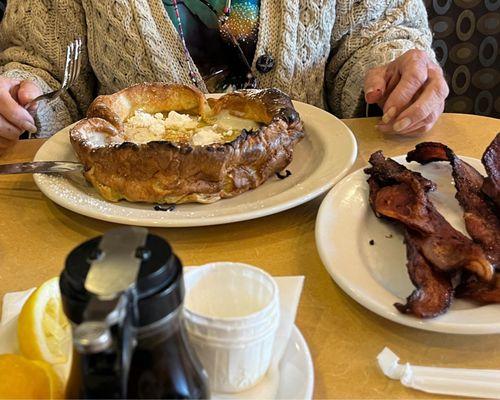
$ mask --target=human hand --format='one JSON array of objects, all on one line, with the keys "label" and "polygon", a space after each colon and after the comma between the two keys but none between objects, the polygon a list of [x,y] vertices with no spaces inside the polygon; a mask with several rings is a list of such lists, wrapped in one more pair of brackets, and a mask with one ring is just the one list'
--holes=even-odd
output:
[{"label": "human hand", "polygon": [[34,134],[37,130],[33,118],[30,113],[23,107],[32,100],[42,94],[41,90],[35,83],[26,80],[21,81],[4,77],[0,77],[0,152],[14,145],[22,132],[27,131]]},{"label": "human hand", "polygon": [[449,91],[440,66],[434,63],[424,51],[414,49],[408,51],[389,64],[368,70],[364,80],[365,99],[368,104],[378,104],[384,113],[381,123],[376,126],[381,132],[393,132],[403,134],[415,134],[429,131],[433,126],[444,109],[444,103]]}]

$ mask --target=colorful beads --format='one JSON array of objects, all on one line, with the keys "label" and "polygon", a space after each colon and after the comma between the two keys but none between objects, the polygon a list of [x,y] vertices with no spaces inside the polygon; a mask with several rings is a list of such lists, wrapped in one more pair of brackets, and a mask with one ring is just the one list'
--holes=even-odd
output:
[{"label": "colorful beads", "polygon": [[241,43],[256,41],[258,32],[259,22],[259,0],[233,0],[230,12],[230,16],[223,28],[223,32],[229,32]]}]

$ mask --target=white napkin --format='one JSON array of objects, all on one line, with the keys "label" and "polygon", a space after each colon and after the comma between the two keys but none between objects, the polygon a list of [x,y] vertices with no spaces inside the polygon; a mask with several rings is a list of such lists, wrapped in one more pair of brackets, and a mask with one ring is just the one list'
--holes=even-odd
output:
[{"label": "white napkin", "polygon": [[[279,288],[280,300],[280,324],[278,328],[274,349],[273,359],[269,371],[260,383],[254,387],[246,391],[235,394],[212,394],[212,399],[249,399],[276,398],[280,381],[279,364],[287,346],[294,324],[295,318],[304,280],[304,276],[296,276],[292,277],[274,277]],[[17,326],[17,322],[19,314],[25,302],[34,289],[34,288],[25,291],[8,293],[4,296],[3,301],[2,314],[0,322],[0,354],[7,353],[18,353]],[[63,379],[66,379],[69,372],[69,367],[58,371]]]},{"label": "white napkin", "polygon": [[390,378],[396,380],[400,380],[403,385],[408,387],[426,392],[446,395],[463,396],[475,398],[500,399],[500,370],[489,370],[433,367],[413,366],[408,363],[402,365],[398,363],[399,359],[396,354],[386,347],[377,357],[379,366],[385,375]]},{"label": "white napkin", "polygon": [[24,291],[8,293],[4,295],[0,325],[0,354],[9,353],[18,353],[19,349],[17,335],[17,323],[19,314],[24,304],[35,289],[35,287]]}]

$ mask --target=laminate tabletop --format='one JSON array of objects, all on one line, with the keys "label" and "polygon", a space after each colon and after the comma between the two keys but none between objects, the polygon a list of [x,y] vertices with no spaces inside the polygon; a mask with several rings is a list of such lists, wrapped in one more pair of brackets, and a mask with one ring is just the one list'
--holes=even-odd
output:
[{"label": "laminate tabletop", "polygon": [[[152,232],[166,238],[185,265],[198,265],[215,261],[243,262],[259,266],[275,276],[305,275],[305,284],[296,321],[311,350],[315,371],[314,398],[369,399],[431,398],[431,395],[405,388],[397,381],[388,380],[379,370],[376,363],[376,355],[387,345],[406,362],[431,366],[500,369],[500,335],[472,336],[432,333],[396,324],[365,309],[345,294],[334,282],[322,264],[316,249],[314,232],[316,215],[323,196],[303,205],[281,213],[249,221],[217,226],[193,228],[151,228]],[[30,175],[0,176],[0,299],[7,292],[28,289],[60,273],[66,256],[75,246],[112,228],[113,224],[79,215],[60,207],[49,200],[39,191]],[[358,157],[352,170],[366,165],[371,152],[381,149],[389,156],[404,154],[418,143],[427,140],[443,142],[452,148],[457,154],[479,158],[496,133],[500,131],[500,120],[470,115],[444,114],[429,134],[408,137],[382,134],[375,129],[376,118],[342,120],[355,134],[359,147]],[[0,163],[31,161],[44,139],[20,142],[0,158]]]}]

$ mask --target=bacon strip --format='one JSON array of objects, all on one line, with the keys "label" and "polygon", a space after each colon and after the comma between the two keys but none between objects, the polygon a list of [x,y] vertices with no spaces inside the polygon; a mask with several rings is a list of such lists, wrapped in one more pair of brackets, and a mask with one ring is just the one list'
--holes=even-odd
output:
[{"label": "bacon strip", "polygon": [[446,274],[432,267],[420,253],[411,233],[407,230],[405,233],[405,242],[407,250],[407,266],[410,278],[416,288],[408,298],[406,304],[396,303],[395,306],[400,312],[414,315],[420,318],[432,318],[440,315],[446,312],[452,303],[453,295],[453,288],[450,277]]},{"label": "bacon strip", "polygon": [[[403,167],[405,171],[399,171],[393,175],[390,175],[394,162],[393,160],[386,160],[379,151],[370,157],[370,163],[373,167],[364,171],[370,175],[369,182],[372,192],[370,196],[371,205],[377,215],[386,217],[401,222],[409,229],[415,232],[415,242],[420,252],[434,267],[444,271],[457,270],[463,268],[467,269],[476,274],[484,281],[490,281],[493,277],[494,269],[481,248],[461,233],[453,228],[435,208],[427,196],[427,191],[434,186],[428,184],[427,180],[420,175]],[[379,179],[378,171],[384,171],[384,179]]]},{"label": "bacon strip", "polygon": [[482,161],[488,176],[484,181],[482,188],[482,190],[500,209],[500,133],[498,133],[483,155]]},{"label": "bacon strip", "polygon": [[376,215],[398,221],[404,225],[407,231],[405,237],[407,249],[409,275],[417,289],[408,297],[406,305],[397,304],[395,305],[401,312],[410,313],[422,318],[433,317],[445,312],[451,304],[453,292],[451,277],[454,271],[465,268],[487,281],[492,279],[494,270],[481,248],[452,227],[435,208],[426,193],[435,188],[434,184],[430,181],[390,159],[386,159],[380,151],[370,157],[371,167],[364,171],[371,176],[368,180],[370,188],[370,203]]},{"label": "bacon strip", "polygon": [[476,276],[470,275],[462,278],[462,281],[456,289],[456,297],[463,298],[467,298],[478,302],[487,304],[492,303],[500,303],[500,273],[497,272],[494,279],[490,282],[479,281]]},{"label": "bacon strip", "polygon": [[416,146],[415,150],[408,153],[407,161],[416,161],[422,164],[426,164],[435,161],[449,161],[452,167],[452,173],[457,191],[456,197],[464,211],[464,219],[466,226],[468,232],[474,241],[480,245],[491,263],[496,268],[500,268],[500,219],[496,207],[486,195],[482,191],[483,183],[485,179],[478,171],[455,155],[451,149],[441,143],[425,142]]},{"label": "bacon strip", "polygon": [[[417,145],[415,150],[408,153],[407,161],[416,161],[424,164],[435,161],[449,161],[452,167],[452,171],[457,191],[456,197],[463,209],[466,228],[473,240],[481,246],[489,261],[498,271],[500,267],[500,219],[497,207],[484,192],[484,184],[486,180],[478,171],[455,155],[451,149],[440,143],[425,142]],[[484,303],[500,303],[500,272],[496,272],[494,279],[489,282],[480,281],[474,275],[464,274],[461,284],[456,288],[456,297],[466,297]],[[486,152],[490,151],[491,145]],[[498,140],[498,135],[494,142]]]},{"label": "bacon strip", "polygon": [[[364,172],[372,176],[367,180],[370,187],[370,203],[375,213],[379,218],[383,215],[391,218],[399,220],[408,226],[423,233],[432,233],[434,229],[430,223],[428,213],[426,208],[427,200],[426,192],[436,189],[434,183],[418,174],[408,170],[403,166],[391,159],[385,159],[381,151],[379,151],[371,155],[369,162],[373,166]],[[407,189],[411,191],[410,198],[400,204],[391,201],[391,194],[387,193],[388,201],[387,208],[380,203],[376,204],[376,199],[383,187],[385,190],[398,183],[404,184]]]}]

